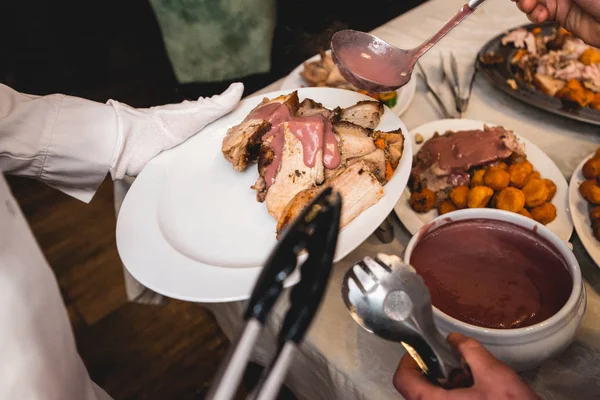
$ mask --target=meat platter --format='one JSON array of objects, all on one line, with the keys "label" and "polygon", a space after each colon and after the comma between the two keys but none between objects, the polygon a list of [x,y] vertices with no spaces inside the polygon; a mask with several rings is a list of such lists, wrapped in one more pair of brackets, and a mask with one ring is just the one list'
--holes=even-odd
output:
[{"label": "meat platter", "polygon": [[224,156],[236,170],[243,171],[253,163],[258,164],[258,179],[251,188],[256,191],[256,201],[264,202],[270,215],[277,220],[277,233],[281,232],[322,189],[329,186],[340,193],[343,199],[341,221],[342,229],[355,218],[378,201],[384,195],[384,186],[392,177],[403,155],[404,137],[401,129],[387,132],[375,130],[385,110],[383,105],[376,101],[366,100],[358,102],[350,107],[329,109],[309,98],[299,102],[298,92],[294,91],[289,94],[265,99],[251,111],[241,123],[229,129],[223,141],[222,150]]},{"label": "meat platter", "polygon": [[[534,144],[506,127],[480,121],[461,119],[450,119],[431,122],[411,130],[407,136],[406,141],[412,141],[415,157],[408,188],[404,193],[394,209],[404,226],[414,235],[425,224],[441,214],[463,207],[474,208],[491,207],[519,213],[534,219],[543,224],[564,240],[568,240],[574,228],[568,210],[568,185],[562,173],[550,158]],[[437,145],[446,144],[453,147],[446,149],[437,148],[447,155],[454,154],[457,159],[449,160],[453,166],[449,171],[444,166],[448,160],[439,163],[424,162],[432,147],[427,148],[426,144],[432,145],[437,133]],[[512,205],[506,208],[498,203],[507,201],[501,199],[505,190],[527,198],[527,202],[517,209]],[[461,144],[455,141],[438,139],[460,139],[462,133],[474,140],[475,136],[488,137],[492,140],[476,140],[491,145],[473,149],[467,141]],[[415,195],[419,195],[426,187],[435,197],[430,207],[424,208],[424,203],[416,202]],[[521,168],[526,163],[530,168],[527,174],[521,177],[523,182],[517,183],[515,179],[519,174],[512,170],[515,167]],[[466,189],[463,197],[466,203],[461,206],[454,196],[455,189]],[[500,183],[502,175],[510,177],[509,187]],[[551,195],[549,189],[541,188],[542,182],[550,184],[553,188]],[[502,147],[493,138],[494,136],[501,139]],[[468,164],[461,167],[457,162],[463,162]],[[504,163],[507,171],[500,171]],[[545,198],[533,199],[537,195]],[[531,190],[540,185],[538,190]]]},{"label": "meat platter", "polygon": [[[410,174],[412,155],[412,144],[404,139],[408,131],[400,119],[388,108],[372,103],[372,98],[352,91],[329,88],[301,88],[270,93],[244,99],[234,111],[210,125],[182,145],[163,153],[151,161],[137,178],[127,194],[118,217],[117,228],[117,243],[120,256],[129,272],[140,282],[150,289],[173,298],[202,302],[226,302],[247,298],[266,258],[277,242],[277,233],[314,193],[327,185],[334,186],[349,198],[359,199],[356,205],[348,201],[334,259],[339,261],[366,240],[387,217],[402,194]],[[282,125],[284,144],[280,154],[282,162],[271,185],[267,188],[267,168],[272,162],[265,135],[271,129],[257,117],[269,110],[259,108],[275,100],[293,105],[290,120],[297,122],[306,116],[308,124],[319,131],[330,123],[340,150],[338,164],[326,159],[324,150],[309,160],[291,155],[304,147],[293,127]],[[252,147],[230,146],[223,140],[241,124],[255,125],[256,118],[262,133]],[[368,117],[369,126],[357,128],[352,120],[360,114]],[[352,193],[352,187],[368,188],[365,193]],[[348,183],[348,179],[360,178],[357,187]],[[285,284],[292,285],[298,280],[296,275]],[[282,168],[290,168],[291,174],[281,173]],[[362,114],[360,110],[376,111]]]},{"label": "meat platter", "polygon": [[600,50],[588,46],[552,23],[525,25],[503,33],[490,40],[480,51],[476,61],[479,72],[495,87],[515,98],[540,109],[568,118],[593,124],[600,125],[600,59]]}]

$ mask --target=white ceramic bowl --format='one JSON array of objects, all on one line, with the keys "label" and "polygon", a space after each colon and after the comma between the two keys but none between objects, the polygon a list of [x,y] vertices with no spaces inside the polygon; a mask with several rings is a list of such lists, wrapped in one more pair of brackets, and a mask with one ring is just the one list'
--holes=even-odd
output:
[{"label": "white ceramic bowl", "polygon": [[555,356],[567,348],[572,341],[582,321],[587,305],[586,295],[579,265],[569,245],[544,226],[519,214],[493,209],[466,209],[452,212],[438,217],[421,228],[408,244],[405,255],[405,262],[409,265],[413,249],[425,234],[447,223],[454,221],[474,219],[484,219],[505,221],[529,229],[537,229],[537,234],[551,243],[564,257],[573,281],[571,294],[566,303],[555,315],[535,325],[514,329],[495,329],[485,328],[466,323],[453,318],[434,307],[434,319],[438,327],[445,335],[455,331],[474,338],[481,342],[493,354],[516,370],[521,371],[537,367],[545,360]]}]

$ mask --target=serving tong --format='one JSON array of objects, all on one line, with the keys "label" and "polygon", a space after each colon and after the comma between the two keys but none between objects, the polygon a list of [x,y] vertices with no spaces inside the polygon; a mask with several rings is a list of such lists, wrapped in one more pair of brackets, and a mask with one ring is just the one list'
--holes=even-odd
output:
[{"label": "serving tong", "polygon": [[[445,65],[443,54],[440,53],[440,68],[442,76],[442,82],[446,82],[452,94],[459,119],[466,112],[470,99],[474,82],[477,74],[477,62],[475,65],[467,86],[466,91],[461,87],[458,70],[458,64],[454,54],[450,51],[450,63],[451,75],[448,74]],[[456,118],[453,114],[449,112],[439,94],[432,86],[424,70],[420,64],[417,64],[421,77],[425,84],[428,90],[433,96],[441,112],[445,118]]]},{"label": "serving tong", "polygon": [[408,353],[416,362],[430,381],[448,389],[473,386],[473,378],[469,367],[465,361],[448,343],[437,329],[433,320],[430,294],[423,280],[412,267],[403,263],[399,257],[381,254],[376,258],[366,257],[346,271],[342,284],[342,296],[349,313],[358,324],[366,330],[384,339],[401,343]]},{"label": "serving tong", "polygon": [[[278,336],[278,344],[276,352],[268,367],[264,370],[258,383],[246,399],[253,400],[270,400],[277,396],[298,344],[302,341],[323,297],[331,271],[338,237],[341,209],[341,196],[328,188],[319,194],[283,232],[281,238],[269,257],[255,285],[244,316],[246,323],[241,335],[221,365],[214,383],[206,398],[210,400],[231,400],[236,393],[255,344],[275,303],[282,293],[285,280],[298,268],[301,278],[289,294],[290,304]],[[306,259],[299,265],[298,257]]]}]

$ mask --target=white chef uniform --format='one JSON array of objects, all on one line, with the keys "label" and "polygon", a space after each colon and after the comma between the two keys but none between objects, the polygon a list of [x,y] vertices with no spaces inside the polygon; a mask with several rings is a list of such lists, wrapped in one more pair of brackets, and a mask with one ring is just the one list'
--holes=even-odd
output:
[{"label": "white chef uniform", "polygon": [[[212,121],[232,110],[242,96],[243,86],[236,83],[220,96],[151,109],[137,110],[115,101],[104,104],[62,95],[36,96],[21,94],[0,83],[0,171],[37,179],[85,202],[89,202],[109,170],[114,177],[137,174],[150,159],[161,151],[180,143]],[[92,382],[76,350],[74,338],[56,280],[12,195],[4,177],[0,172],[0,400],[98,400],[111,398]]]}]

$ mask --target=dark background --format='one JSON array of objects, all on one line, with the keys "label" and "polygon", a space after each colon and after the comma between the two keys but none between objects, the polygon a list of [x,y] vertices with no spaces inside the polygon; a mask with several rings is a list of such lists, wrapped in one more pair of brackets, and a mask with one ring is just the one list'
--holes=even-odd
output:
[{"label": "dark background", "polygon": [[[182,84],[177,83],[164,48],[160,31],[152,9],[146,0],[59,1],[19,0],[2,2],[0,6],[0,81],[22,92],[41,94],[60,92],[104,102],[112,97],[138,108],[214,94],[226,88],[229,82]],[[419,4],[423,0],[277,0],[277,22],[272,51],[272,67],[269,73],[240,78],[246,85],[247,95],[284,76],[300,63],[328,45],[331,35],[338,30],[348,28],[369,31]]]}]

